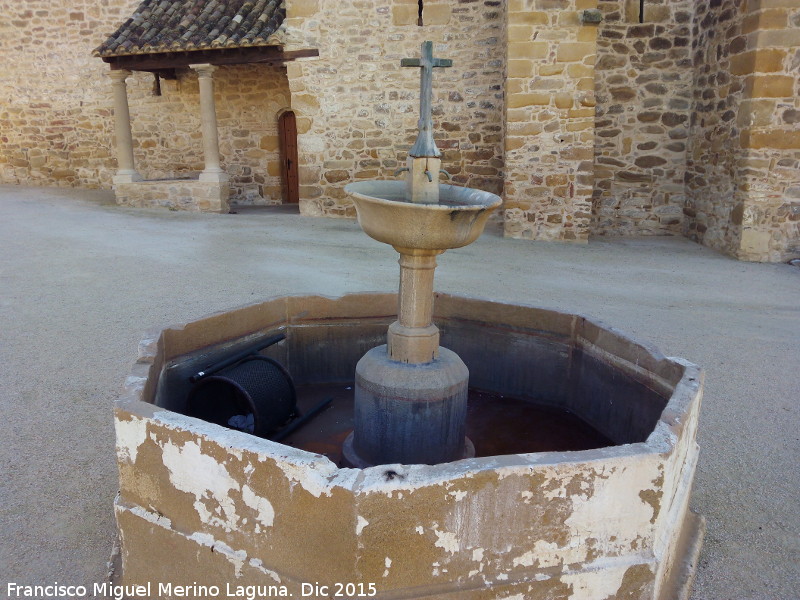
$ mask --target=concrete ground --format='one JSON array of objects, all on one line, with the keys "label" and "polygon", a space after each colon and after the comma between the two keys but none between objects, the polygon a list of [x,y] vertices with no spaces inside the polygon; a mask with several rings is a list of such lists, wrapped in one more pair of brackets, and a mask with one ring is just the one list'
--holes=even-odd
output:
[{"label": "concrete ground", "polygon": [[[115,207],[108,192],[10,187],[0,187],[0,541],[0,596],[6,595],[6,582],[89,584],[103,580],[114,537],[112,501],[117,490],[111,405],[134,359],[141,332],[276,295],[316,293],[334,296],[355,291],[396,289],[398,270],[395,251],[366,237],[354,221],[305,218],[282,211],[213,215]],[[586,313],[654,344],[667,354],[684,357],[706,368],[706,390],[699,434],[701,453],[692,505],[709,520],[693,597],[697,600],[800,599],[800,269],[784,264],[744,264],[680,238],[602,239],[583,246],[504,240],[495,225],[473,245],[440,256],[436,288],[443,291]]]}]

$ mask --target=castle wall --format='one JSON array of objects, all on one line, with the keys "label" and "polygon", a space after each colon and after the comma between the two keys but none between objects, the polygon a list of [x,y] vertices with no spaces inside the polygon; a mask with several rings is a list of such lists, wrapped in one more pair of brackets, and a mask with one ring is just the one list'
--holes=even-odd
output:
[{"label": "castle wall", "polygon": [[783,0],[720,0],[699,5],[695,17],[696,41],[694,51],[695,83],[695,109],[692,119],[691,153],[688,165],[685,233],[692,239],[745,260],[780,261],[800,255],[800,77],[800,4]]},{"label": "castle wall", "polygon": [[597,8],[597,0],[510,0],[508,17],[508,74],[506,86],[505,236],[515,238],[588,242],[593,181],[593,151],[595,107],[594,67],[596,51],[597,25],[581,22],[581,11]]},{"label": "castle wall", "polygon": [[668,235],[681,233],[685,197],[684,188],[692,95],[691,38],[692,0],[676,0],[664,3],[646,2],[641,16],[639,0],[607,0],[600,3],[604,18],[599,31],[596,71],[597,109],[595,147],[595,184],[593,198],[592,235]]}]

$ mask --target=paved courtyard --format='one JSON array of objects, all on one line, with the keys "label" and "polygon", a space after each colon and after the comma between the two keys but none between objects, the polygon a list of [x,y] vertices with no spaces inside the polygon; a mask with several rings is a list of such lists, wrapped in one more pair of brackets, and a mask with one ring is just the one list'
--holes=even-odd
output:
[{"label": "paved courtyard", "polygon": [[[116,207],[109,192],[0,186],[0,598],[6,594],[6,582],[86,584],[103,581],[115,534],[112,503],[117,488],[111,406],[134,359],[142,331],[279,295],[316,293],[334,296],[355,291],[395,290],[398,270],[395,251],[366,237],[354,221],[304,218],[284,211],[244,211],[236,215],[211,215]],[[599,239],[586,246],[504,240],[495,225],[476,244],[440,256],[436,287],[440,291],[582,312],[652,343],[668,355],[684,357],[706,368],[706,386],[698,440],[702,451],[691,505],[708,519],[708,529],[693,595],[694,600],[788,600],[800,597],[800,268],[779,264],[742,263],[681,238]]]}]

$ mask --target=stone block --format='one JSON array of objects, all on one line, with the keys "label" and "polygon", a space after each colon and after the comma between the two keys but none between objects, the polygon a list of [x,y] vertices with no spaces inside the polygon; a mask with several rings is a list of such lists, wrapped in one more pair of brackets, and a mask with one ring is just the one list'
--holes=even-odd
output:
[{"label": "stone block", "polygon": [[563,109],[572,108],[574,104],[574,98],[572,94],[568,93],[559,93],[554,95],[554,100],[556,107]]},{"label": "stone block", "polygon": [[418,6],[412,5],[395,4],[392,8],[392,23],[397,26],[416,25],[418,21]]},{"label": "stone block", "polygon": [[745,85],[745,93],[752,98],[788,98],[794,96],[795,78],[790,76],[780,75],[765,75],[763,76],[752,76],[747,78]]},{"label": "stone block", "polygon": [[511,42],[508,46],[508,59],[539,59],[544,58],[548,55],[549,44],[545,42],[536,42],[529,41],[525,42]]},{"label": "stone block", "polygon": [[742,53],[731,57],[730,62],[730,71],[732,75],[748,75],[757,72],[765,73],[774,72],[778,72],[784,70],[783,62],[786,56],[786,51],[779,49],[759,49]]},{"label": "stone block", "polygon": [[425,26],[434,25],[444,25],[450,22],[452,14],[452,9],[450,5],[445,3],[441,4],[434,4],[430,2],[426,2],[423,6],[423,21]]},{"label": "stone block", "polygon": [[513,20],[509,17],[509,24],[507,32],[509,43],[523,41],[530,41],[534,38],[535,28],[533,25],[525,24],[514,24]]},{"label": "stone block", "polygon": [[508,78],[531,78],[534,74],[535,63],[529,60],[519,59],[509,60],[507,64]]},{"label": "stone block", "polygon": [[289,0],[286,4],[286,13],[288,18],[302,18],[315,16],[319,11],[319,5],[318,0]]},{"label": "stone block", "polygon": [[743,132],[742,137],[742,146],[755,149],[771,148],[775,149],[794,150],[800,149],[800,130],[796,129],[766,130],[748,132]]},{"label": "stone block", "polygon": [[524,12],[518,12],[509,15],[509,25],[515,25],[519,24],[528,25],[549,25],[549,14],[541,11],[526,11]]},{"label": "stone block", "polygon": [[595,53],[596,45],[592,43],[584,42],[563,42],[558,45],[555,59],[559,62],[582,62],[586,57]]},{"label": "stone block", "polygon": [[507,98],[506,103],[508,108],[517,108],[535,105],[549,105],[551,100],[551,95],[548,93],[527,93],[523,94],[515,94],[511,95]]}]

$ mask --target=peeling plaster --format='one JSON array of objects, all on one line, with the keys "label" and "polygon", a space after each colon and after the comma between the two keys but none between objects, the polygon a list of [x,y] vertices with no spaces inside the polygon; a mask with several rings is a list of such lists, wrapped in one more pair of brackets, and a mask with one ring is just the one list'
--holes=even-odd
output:
[{"label": "peeling plaster", "polygon": [[434,533],[437,537],[437,541],[435,542],[435,546],[440,547],[451,554],[455,554],[459,549],[459,542],[457,537],[454,533],[448,532],[444,532],[434,529]]},{"label": "peeling plaster", "polygon": [[[220,525],[230,532],[237,526],[238,517],[236,513],[235,503],[228,493],[232,490],[239,490],[239,485],[231,476],[225,467],[209,456],[202,453],[200,446],[195,441],[188,441],[181,448],[169,442],[164,444],[162,451],[163,463],[169,471],[170,480],[174,487],[195,496],[194,508],[205,523]],[[204,498],[218,504],[220,516],[213,514],[203,502]]]},{"label": "peeling plaster", "polygon": [[128,459],[132,464],[136,462],[139,447],[144,443],[147,438],[147,427],[146,420],[134,417],[129,420],[116,419],[116,444],[118,453],[122,459]]},{"label": "peeling plaster", "polygon": [[275,513],[271,503],[266,499],[255,494],[247,484],[242,486],[242,499],[245,504],[256,511],[256,518],[264,527],[270,527],[273,525]]},{"label": "peeling plaster", "polygon": [[146,521],[163,528],[168,529],[172,529],[172,524],[170,519],[162,515],[145,510],[142,506],[132,506],[128,508],[131,513]]},{"label": "peeling plaster", "polygon": [[356,533],[357,535],[361,535],[362,532],[364,528],[368,525],[369,525],[369,521],[362,516],[359,515],[357,518]]},{"label": "peeling plaster", "polygon": [[241,571],[247,558],[246,552],[242,550],[235,551],[229,546],[223,542],[217,540],[209,534],[196,532],[187,538],[192,540],[203,546],[208,547],[226,558],[235,567],[235,575],[238,579],[242,575]]},{"label": "peeling plaster", "polygon": [[256,558],[251,558],[248,563],[251,567],[271,577],[278,584],[282,583],[280,576],[275,572],[268,569],[264,567],[262,561]]},{"label": "peeling plaster", "polygon": [[560,580],[572,588],[569,600],[606,600],[610,598],[615,598],[620,588],[628,567],[619,569],[604,569],[601,576],[592,577],[588,580],[585,573],[566,574],[560,576]]}]

